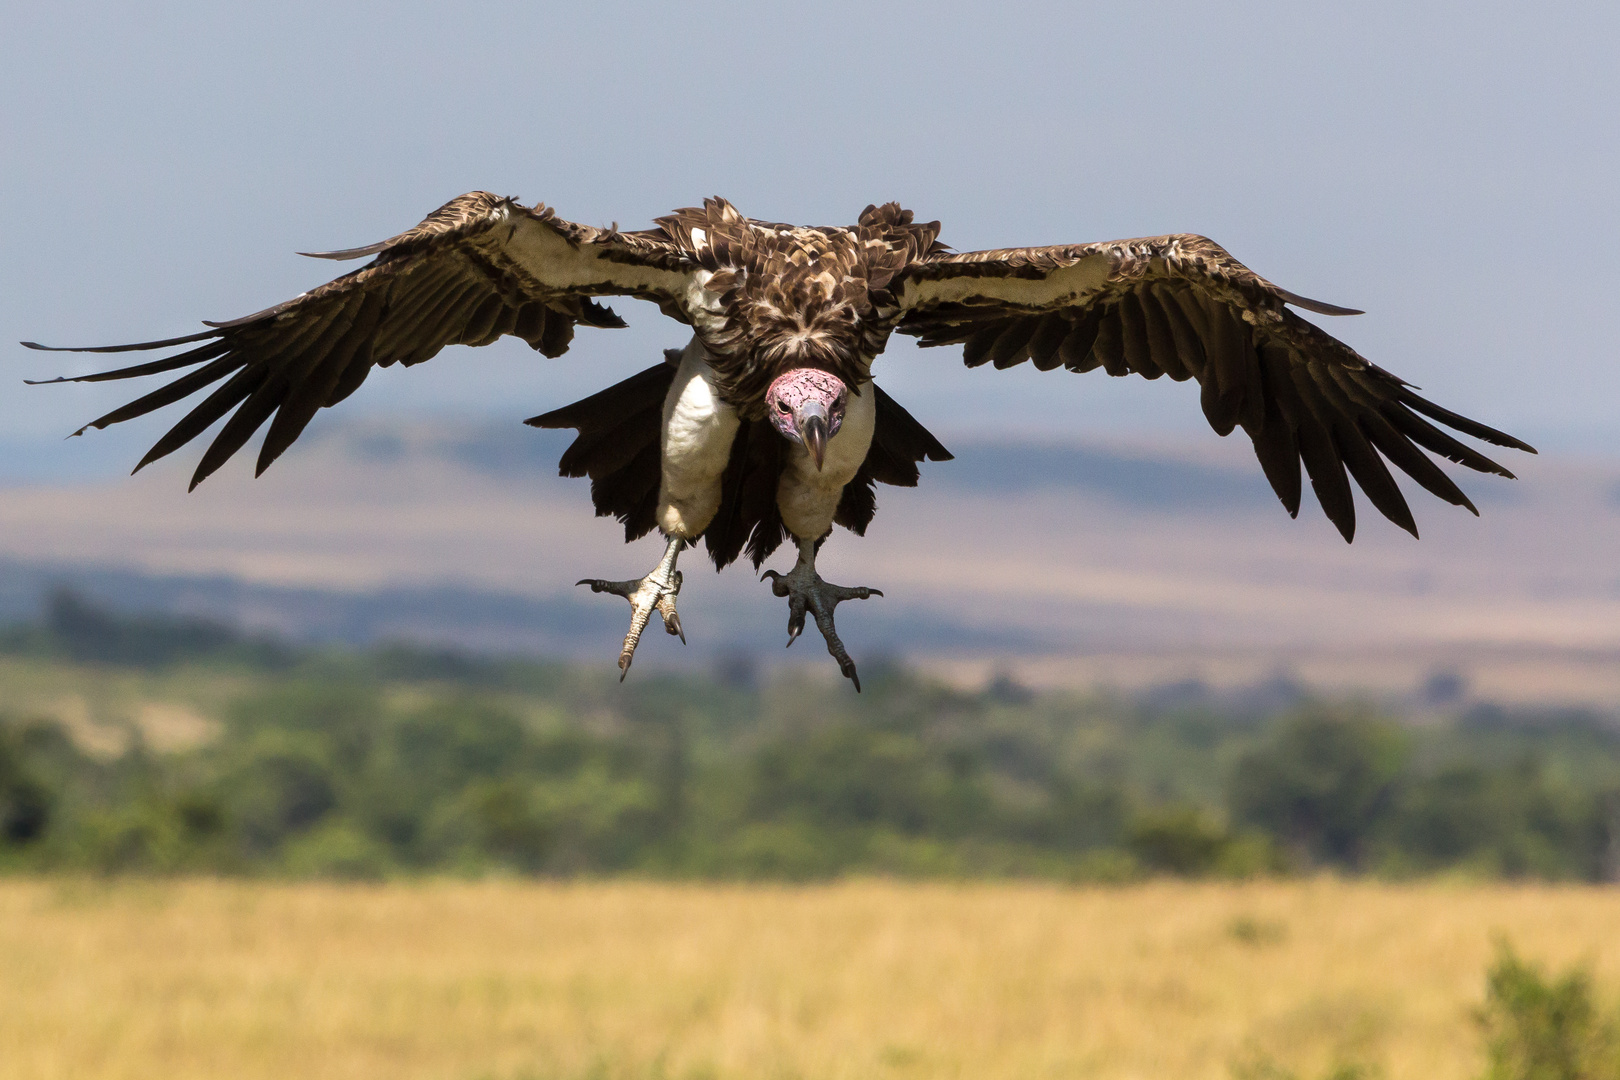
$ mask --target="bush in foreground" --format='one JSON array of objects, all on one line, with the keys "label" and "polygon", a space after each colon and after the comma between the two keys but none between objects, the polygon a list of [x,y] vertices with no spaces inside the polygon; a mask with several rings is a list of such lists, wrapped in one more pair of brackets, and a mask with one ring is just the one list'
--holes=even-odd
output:
[{"label": "bush in foreground", "polygon": [[1487,997],[1477,1017],[1485,1034],[1488,1063],[1483,1080],[1620,1080],[1620,1023],[1603,1013],[1596,1003],[1589,970],[1579,966],[1558,976],[1548,976],[1540,967],[1522,960],[1504,940],[1487,977]]}]

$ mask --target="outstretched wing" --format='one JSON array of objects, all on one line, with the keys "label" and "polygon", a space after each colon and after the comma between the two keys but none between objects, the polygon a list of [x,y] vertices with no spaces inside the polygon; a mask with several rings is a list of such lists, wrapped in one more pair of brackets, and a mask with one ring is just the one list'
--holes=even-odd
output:
[{"label": "outstretched wing", "polygon": [[518,336],[549,358],[565,353],[576,326],[623,327],[622,320],[591,297],[623,294],[653,300],[680,319],[690,265],[675,247],[649,234],[626,234],[563,222],[542,204],[530,209],[486,192],[471,192],[447,203],[410,231],[369,247],[322,253],[313,257],[339,260],[376,256],[367,265],[280,305],[182,337],[117,346],[57,350],[111,353],[194,346],[181,354],[125,368],[51,381],[93,382],[193,370],[85,426],[99,429],[140,416],[219,384],[146,453],[136,470],[180,448],[230,413],[191,478],[193,488],[234,454],[267,421],[271,421],[256,464],[260,474],[295,440],[319,409],[336,404],[357,389],[374,366],[420,364],[450,344],[487,345],[503,335]]},{"label": "outstretched wing", "polygon": [[1207,237],[1185,234],[1084,245],[934,254],[912,265],[899,292],[903,312],[897,330],[920,338],[923,346],[963,344],[966,365],[1010,367],[1031,359],[1039,369],[1104,370],[1110,374],[1199,380],[1203,410],[1211,426],[1223,437],[1239,425],[1249,435],[1268,480],[1291,515],[1298,515],[1302,460],[1323,510],[1348,542],[1354,535],[1355,516],[1347,470],[1377,509],[1416,537],[1416,525],[1385,458],[1439,498],[1478,512],[1457,485],[1424,453],[1425,449],[1471,469],[1512,477],[1508,470],[1439,429],[1431,420],[1489,443],[1533,452],[1523,441],[1428,402],[1407,384],[1288,309],[1287,304],[1328,316],[1360,313],[1295,295],[1254,274]]}]

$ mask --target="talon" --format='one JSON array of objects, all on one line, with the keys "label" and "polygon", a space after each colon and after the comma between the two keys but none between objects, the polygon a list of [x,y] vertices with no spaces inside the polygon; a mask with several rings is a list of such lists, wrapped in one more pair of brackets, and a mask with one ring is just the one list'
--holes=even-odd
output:
[{"label": "talon", "polygon": [[631,621],[618,660],[621,683],[627,675],[642,634],[655,611],[662,619],[666,632],[685,643],[684,631],[676,609],[676,599],[684,576],[674,568],[677,556],[686,543],[682,538],[671,538],[659,565],[643,578],[624,581],[612,581],[604,579],[581,579],[575,585],[589,585],[593,593],[608,592],[625,597],[631,604]]},{"label": "talon", "polygon": [[842,675],[850,680],[858,693],[862,689],[856,667],[836,631],[834,612],[839,603],[848,599],[866,599],[872,596],[882,596],[881,591],[865,587],[847,587],[828,583],[817,574],[814,565],[814,544],[801,539],[799,559],[793,570],[785,575],[773,570],[764,571],[760,580],[769,580],[774,595],[789,598],[790,611],[787,647],[791,646],[803,631],[807,614],[812,615],[827,644],[829,653],[838,664]]}]

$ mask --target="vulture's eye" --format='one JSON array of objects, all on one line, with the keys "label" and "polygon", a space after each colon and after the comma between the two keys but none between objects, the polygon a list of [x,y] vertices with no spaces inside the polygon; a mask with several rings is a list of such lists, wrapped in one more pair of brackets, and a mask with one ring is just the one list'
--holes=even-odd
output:
[{"label": "vulture's eye", "polygon": [[778,410],[783,414],[788,414],[792,411],[787,403],[779,401],[777,405]]}]

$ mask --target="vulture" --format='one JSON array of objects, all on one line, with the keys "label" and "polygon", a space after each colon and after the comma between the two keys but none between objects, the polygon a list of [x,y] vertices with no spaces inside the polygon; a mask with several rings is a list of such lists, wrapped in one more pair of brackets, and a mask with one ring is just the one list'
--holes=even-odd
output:
[{"label": "vulture", "polygon": [[931,346],[960,346],[967,366],[1059,368],[1199,382],[1203,414],[1222,437],[1241,427],[1284,508],[1297,517],[1305,473],[1326,516],[1349,542],[1356,526],[1351,480],[1381,514],[1416,536],[1414,518],[1388,464],[1446,502],[1479,511],[1429,455],[1507,478],[1512,473],[1443,429],[1533,454],[1527,443],[1433,403],[1293,310],[1340,317],[1360,312],[1308,299],[1264,280],[1203,235],[1183,234],[1074,245],[957,252],[939,242],[939,222],[921,223],[896,203],[866,207],[852,227],[802,227],[747,218],[721,197],[673,213],[640,232],[566,222],[550,208],[478,191],[454,199],[391,240],[312,256],[369,263],[279,305],[178,338],[62,351],[113,353],[181,349],[145,363],[47,381],[95,382],[184,373],[85,426],[99,429],[202,396],[136,465],[136,471],[188,444],[223,419],[190,479],[194,488],[268,424],[255,465],[260,474],[295,441],[317,412],[355,393],[375,366],[424,363],[450,344],[481,346],[512,334],[549,358],[564,354],[578,325],[609,328],[626,325],[598,297],[644,298],[692,330],[689,343],[649,369],[580,401],[524,422],[579,433],[559,462],[563,476],[590,478],[595,513],[621,521],[628,542],[657,529],[668,542],[657,566],[640,579],[578,582],[629,599],[632,618],[617,662],[623,679],[652,613],[685,641],[676,606],[681,551],[701,541],[718,570],[746,554],[756,569],[791,537],[798,557],[790,572],[765,571],[775,596],[788,598],[790,646],[811,615],[844,676],[860,687],[857,670],[833,623],[837,604],[882,593],[823,581],[815,557],[836,523],[861,536],[876,513],[875,484],[915,486],[921,461],[949,461],[951,453],[873,380],[873,363],[895,331]]}]

